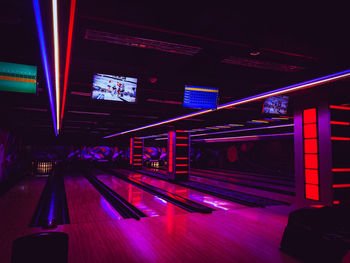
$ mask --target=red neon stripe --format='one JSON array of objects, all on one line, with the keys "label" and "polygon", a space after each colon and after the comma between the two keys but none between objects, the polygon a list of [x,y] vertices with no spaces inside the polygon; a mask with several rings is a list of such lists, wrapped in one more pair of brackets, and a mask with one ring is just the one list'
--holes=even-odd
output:
[{"label": "red neon stripe", "polygon": [[331,170],[333,171],[331,172],[350,172],[350,168],[335,168]]},{"label": "red neon stripe", "polygon": [[186,171],[177,171],[174,173],[189,173]]},{"label": "red neon stripe", "polygon": [[142,159],[134,159],[134,161],[142,161]]},{"label": "red neon stripe", "polygon": [[333,204],[340,204],[340,201],[333,201]]},{"label": "red neon stripe", "polygon": [[350,141],[350,138],[346,137],[331,137],[331,140],[338,141]]},{"label": "red neon stripe", "polygon": [[176,130],[176,132],[186,132],[183,130]]},{"label": "red neon stripe", "polygon": [[188,164],[176,164],[176,166],[188,166]]},{"label": "red neon stripe", "polygon": [[176,144],[176,146],[188,146],[188,144]]},{"label": "red neon stripe", "polygon": [[133,157],[133,138],[130,138],[130,164],[134,163],[133,162],[133,159],[132,161]]},{"label": "red neon stripe", "polygon": [[172,131],[170,131],[168,136],[169,138],[169,165],[168,169],[169,173],[172,173],[174,168],[173,167],[173,159],[174,155],[173,150],[173,138],[174,132]]},{"label": "red neon stripe", "polygon": [[176,160],[187,160],[189,158],[187,157],[176,157]]},{"label": "red neon stripe", "polygon": [[335,121],[331,121],[331,124],[336,125],[344,125],[349,126],[350,124],[349,122],[345,122]]},{"label": "red neon stripe", "polygon": [[318,200],[319,200],[319,189],[318,185],[309,184],[305,184],[305,196],[307,199]]},{"label": "red neon stripe", "polygon": [[188,139],[188,137],[176,137],[176,139]]},{"label": "red neon stripe", "polygon": [[350,110],[350,107],[338,106],[334,105],[330,105],[330,109],[339,109],[346,110]]},{"label": "red neon stripe", "polygon": [[142,148],[142,146],[134,146],[134,148]]},{"label": "red neon stripe", "polygon": [[66,99],[67,86],[68,80],[68,76],[70,63],[71,51],[72,41],[73,29],[75,13],[76,0],[71,0],[70,16],[69,21],[68,37],[67,48],[66,62],[65,66],[64,85],[62,101],[61,118],[61,122],[62,122],[64,114],[65,103]]},{"label": "red neon stripe", "polygon": [[134,155],[134,157],[141,157],[143,155]]},{"label": "red neon stripe", "polygon": [[316,113],[316,108],[310,108],[312,109],[308,109],[304,110],[303,114],[304,116],[304,124],[309,123],[315,123],[317,122]]},{"label": "red neon stripe", "polygon": [[350,184],[337,184],[333,185],[333,188],[346,188],[350,187]]},{"label": "red neon stripe", "polygon": [[136,141],[133,143],[142,143],[142,141]]},{"label": "red neon stripe", "polygon": [[305,124],[304,127],[304,138],[317,138],[317,127],[316,123],[314,124]]}]

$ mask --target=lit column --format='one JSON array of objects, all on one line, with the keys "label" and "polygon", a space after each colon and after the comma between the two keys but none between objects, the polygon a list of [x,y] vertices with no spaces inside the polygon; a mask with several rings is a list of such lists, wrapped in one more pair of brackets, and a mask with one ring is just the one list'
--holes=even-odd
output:
[{"label": "lit column", "polygon": [[190,152],[190,138],[189,133],[181,130],[174,131],[168,131],[168,171],[171,178],[175,180],[180,181],[188,180],[189,174],[190,164],[190,160],[189,156]]},{"label": "lit column", "polygon": [[133,169],[142,169],[143,163],[143,147],[144,147],[143,143],[143,139],[141,139],[136,137],[130,139],[130,163]]}]

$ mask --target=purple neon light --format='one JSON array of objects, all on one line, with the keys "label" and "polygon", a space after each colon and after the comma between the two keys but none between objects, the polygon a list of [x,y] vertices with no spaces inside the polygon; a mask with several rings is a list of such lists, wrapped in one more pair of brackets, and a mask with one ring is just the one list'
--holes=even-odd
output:
[{"label": "purple neon light", "polygon": [[283,133],[279,134],[257,135],[243,136],[231,137],[213,138],[203,139],[196,139],[191,141],[196,142],[204,142],[208,143],[215,142],[221,142],[240,141],[254,141],[262,139],[269,137],[289,136],[293,136],[295,134],[293,133]]},{"label": "purple neon light", "polygon": [[[263,93],[253,96],[231,102],[225,104],[219,105],[216,110],[220,110],[239,105],[246,103],[255,101],[263,99],[269,97],[288,93],[294,91],[308,88],[324,84],[330,82],[338,80],[344,78],[350,77],[350,70],[347,70],[318,78],[300,83],[292,85],[271,91]],[[203,110],[189,114],[177,117],[167,120],[152,124],[133,129],[121,132],[106,136],[103,138],[109,138],[141,130],[161,125],[166,124],[188,118],[207,113],[214,111],[210,109],[208,110]]]},{"label": "purple neon light", "polygon": [[216,134],[233,133],[238,132],[251,131],[255,130],[270,129],[277,128],[292,127],[295,125],[293,124],[286,124],[284,125],[268,126],[264,127],[250,128],[246,129],[232,130],[227,131],[223,131],[208,133],[199,134],[191,135],[191,139],[192,137],[203,136],[212,135]]},{"label": "purple neon light", "polygon": [[48,62],[47,51],[45,41],[43,26],[42,22],[42,18],[39,4],[39,0],[33,0],[33,6],[35,15],[38,34],[39,38],[42,61],[44,66],[45,75],[49,97],[50,104],[52,116],[53,118],[53,123],[56,137],[57,135],[57,129],[55,107],[51,83],[51,77]]}]

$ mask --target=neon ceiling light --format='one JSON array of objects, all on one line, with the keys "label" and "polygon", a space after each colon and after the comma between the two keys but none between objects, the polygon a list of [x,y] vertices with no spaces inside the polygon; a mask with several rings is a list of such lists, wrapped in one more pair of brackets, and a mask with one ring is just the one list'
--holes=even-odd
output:
[{"label": "neon ceiling light", "polygon": [[[350,70],[347,70],[318,78],[300,83],[292,85],[271,91],[263,93],[253,96],[220,105],[218,105],[217,110],[220,110],[247,103],[260,100],[268,97],[285,94],[291,92],[313,87],[316,86],[332,82],[338,80],[350,77]],[[166,124],[196,116],[205,114],[214,111],[210,109],[208,110],[203,110],[185,115],[177,117],[167,120],[155,123],[137,128],[109,135],[103,138],[110,138],[121,135],[142,130],[149,128],[158,126]]]},{"label": "neon ceiling light", "polygon": [[191,141],[196,142],[204,142],[209,143],[220,142],[239,141],[252,141],[261,140],[270,137],[288,136],[292,136],[295,134],[291,133],[282,133],[280,134],[275,134],[257,135],[244,136],[230,137],[213,138],[205,139],[196,139]]},{"label": "neon ceiling light", "polygon": [[64,84],[62,101],[61,118],[61,122],[62,124],[64,113],[64,112],[66,97],[68,78],[69,70],[71,53],[72,37],[73,33],[73,29],[75,12],[76,0],[71,0],[70,15],[69,21],[68,38],[67,46],[66,61],[65,67]]},{"label": "neon ceiling light", "polygon": [[51,77],[50,73],[46,47],[44,33],[43,29],[42,18],[39,4],[39,0],[33,0],[33,4],[35,16],[37,27],[39,39],[41,54],[43,64],[44,68],[45,76],[49,98],[51,111],[52,115],[55,134],[57,137],[57,129],[55,113],[55,104],[53,96],[51,81]]},{"label": "neon ceiling light", "polygon": [[238,132],[251,131],[257,130],[272,129],[277,128],[292,127],[295,125],[293,124],[287,124],[283,125],[278,125],[274,126],[260,127],[254,128],[242,129],[236,130],[222,131],[209,133],[205,133],[199,134],[191,135],[191,139],[192,137],[203,136],[219,134],[232,133]]},{"label": "neon ceiling light", "polygon": [[59,133],[60,129],[60,122],[59,118],[60,108],[60,97],[59,76],[59,47],[58,30],[57,1],[58,0],[52,0],[52,7],[53,23],[54,43],[54,49],[55,69],[55,75],[56,95],[56,107],[57,127],[57,133]]}]

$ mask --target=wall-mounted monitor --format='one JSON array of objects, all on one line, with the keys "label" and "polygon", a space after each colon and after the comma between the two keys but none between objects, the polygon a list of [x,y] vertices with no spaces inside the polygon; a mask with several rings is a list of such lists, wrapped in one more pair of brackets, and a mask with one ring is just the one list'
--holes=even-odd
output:
[{"label": "wall-mounted monitor", "polygon": [[217,107],[218,95],[218,89],[216,88],[206,87],[194,86],[186,85],[185,88],[184,94],[183,107],[193,108],[200,109],[216,109]]},{"label": "wall-mounted monitor", "polygon": [[263,113],[266,114],[274,114],[283,115],[287,114],[288,107],[288,103],[289,97],[287,96],[273,96],[275,97],[270,97],[266,98],[263,107]]},{"label": "wall-mounted monitor", "polygon": [[0,62],[0,91],[14,92],[31,93],[37,93],[37,67],[35,66],[19,64],[3,62]]},{"label": "wall-mounted monitor", "polygon": [[118,101],[122,102],[135,103],[136,101],[137,78],[133,78],[129,77],[119,76],[103,74],[94,74],[93,85],[92,98],[94,99],[103,100]]}]

